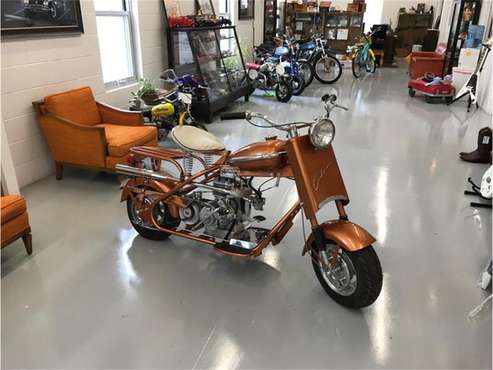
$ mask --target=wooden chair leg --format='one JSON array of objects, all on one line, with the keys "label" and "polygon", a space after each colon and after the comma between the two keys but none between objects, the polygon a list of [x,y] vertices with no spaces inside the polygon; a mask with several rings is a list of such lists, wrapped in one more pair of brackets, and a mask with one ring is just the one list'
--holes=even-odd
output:
[{"label": "wooden chair leg", "polygon": [[28,231],[22,236],[23,242],[24,244],[28,255],[31,255],[32,253],[32,235],[30,231]]},{"label": "wooden chair leg", "polygon": [[55,162],[56,178],[58,180],[62,180],[63,176],[63,167],[62,163],[58,162]]}]

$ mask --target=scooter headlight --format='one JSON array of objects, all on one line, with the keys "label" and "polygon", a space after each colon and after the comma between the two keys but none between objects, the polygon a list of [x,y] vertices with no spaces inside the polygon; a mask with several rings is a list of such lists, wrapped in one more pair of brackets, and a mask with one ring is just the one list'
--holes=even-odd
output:
[{"label": "scooter headlight", "polygon": [[323,118],[319,120],[310,127],[309,134],[310,140],[313,146],[318,149],[324,149],[328,147],[332,142],[335,136],[335,126],[331,120]]},{"label": "scooter headlight", "polygon": [[279,76],[284,76],[285,72],[285,68],[284,67],[281,63],[276,65],[276,71]]},{"label": "scooter headlight", "polygon": [[258,71],[254,69],[249,69],[248,72],[248,78],[249,76],[250,80],[254,80],[257,79],[258,75]]}]

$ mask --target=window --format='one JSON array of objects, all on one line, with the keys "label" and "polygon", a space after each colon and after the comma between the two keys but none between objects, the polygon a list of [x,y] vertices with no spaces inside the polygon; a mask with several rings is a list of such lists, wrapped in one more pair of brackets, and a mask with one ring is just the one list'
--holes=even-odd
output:
[{"label": "window", "polygon": [[229,0],[220,0],[219,3],[219,14],[224,16],[225,15],[229,15]]},{"label": "window", "polygon": [[94,0],[96,15],[97,28],[102,68],[103,80],[107,88],[114,88],[126,85],[135,82],[137,78],[137,72],[134,48],[134,41],[132,31],[132,15],[130,5],[130,0]]}]

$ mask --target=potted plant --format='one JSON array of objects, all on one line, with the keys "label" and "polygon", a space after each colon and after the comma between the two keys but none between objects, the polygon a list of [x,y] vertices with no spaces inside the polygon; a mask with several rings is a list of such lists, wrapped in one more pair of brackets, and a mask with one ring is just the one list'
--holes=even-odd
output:
[{"label": "potted plant", "polygon": [[151,81],[151,80],[145,78],[141,78],[138,80],[139,84],[139,88],[136,92],[132,92],[133,100],[142,99],[146,105],[153,105],[155,100],[159,97],[157,93],[157,90]]}]

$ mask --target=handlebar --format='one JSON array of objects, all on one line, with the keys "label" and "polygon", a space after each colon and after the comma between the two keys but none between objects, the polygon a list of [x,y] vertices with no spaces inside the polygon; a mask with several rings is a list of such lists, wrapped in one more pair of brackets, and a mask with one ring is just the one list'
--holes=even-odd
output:
[{"label": "handlebar", "polygon": [[231,120],[242,119],[246,119],[247,115],[247,112],[234,112],[230,113],[225,113],[220,116],[220,119],[223,120]]},{"label": "handlebar", "polygon": [[[246,119],[251,124],[257,127],[264,128],[272,127],[287,132],[290,137],[296,136],[298,129],[311,126],[314,122],[296,122],[281,124],[273,121],[263,114],[254,112],[233,112],[231,113],[225,113],[220,116],[220,120],[227,120]],[[321,98],[327,113],[326,118],[329,118],[330,114],[333,109],[338,108],[348,111],[349,108],[336,104],[337,96],[334,94],[326,94]],[[267,123],[270,126],[263,126],[251,121],[254,119],[259,119]]]}]

